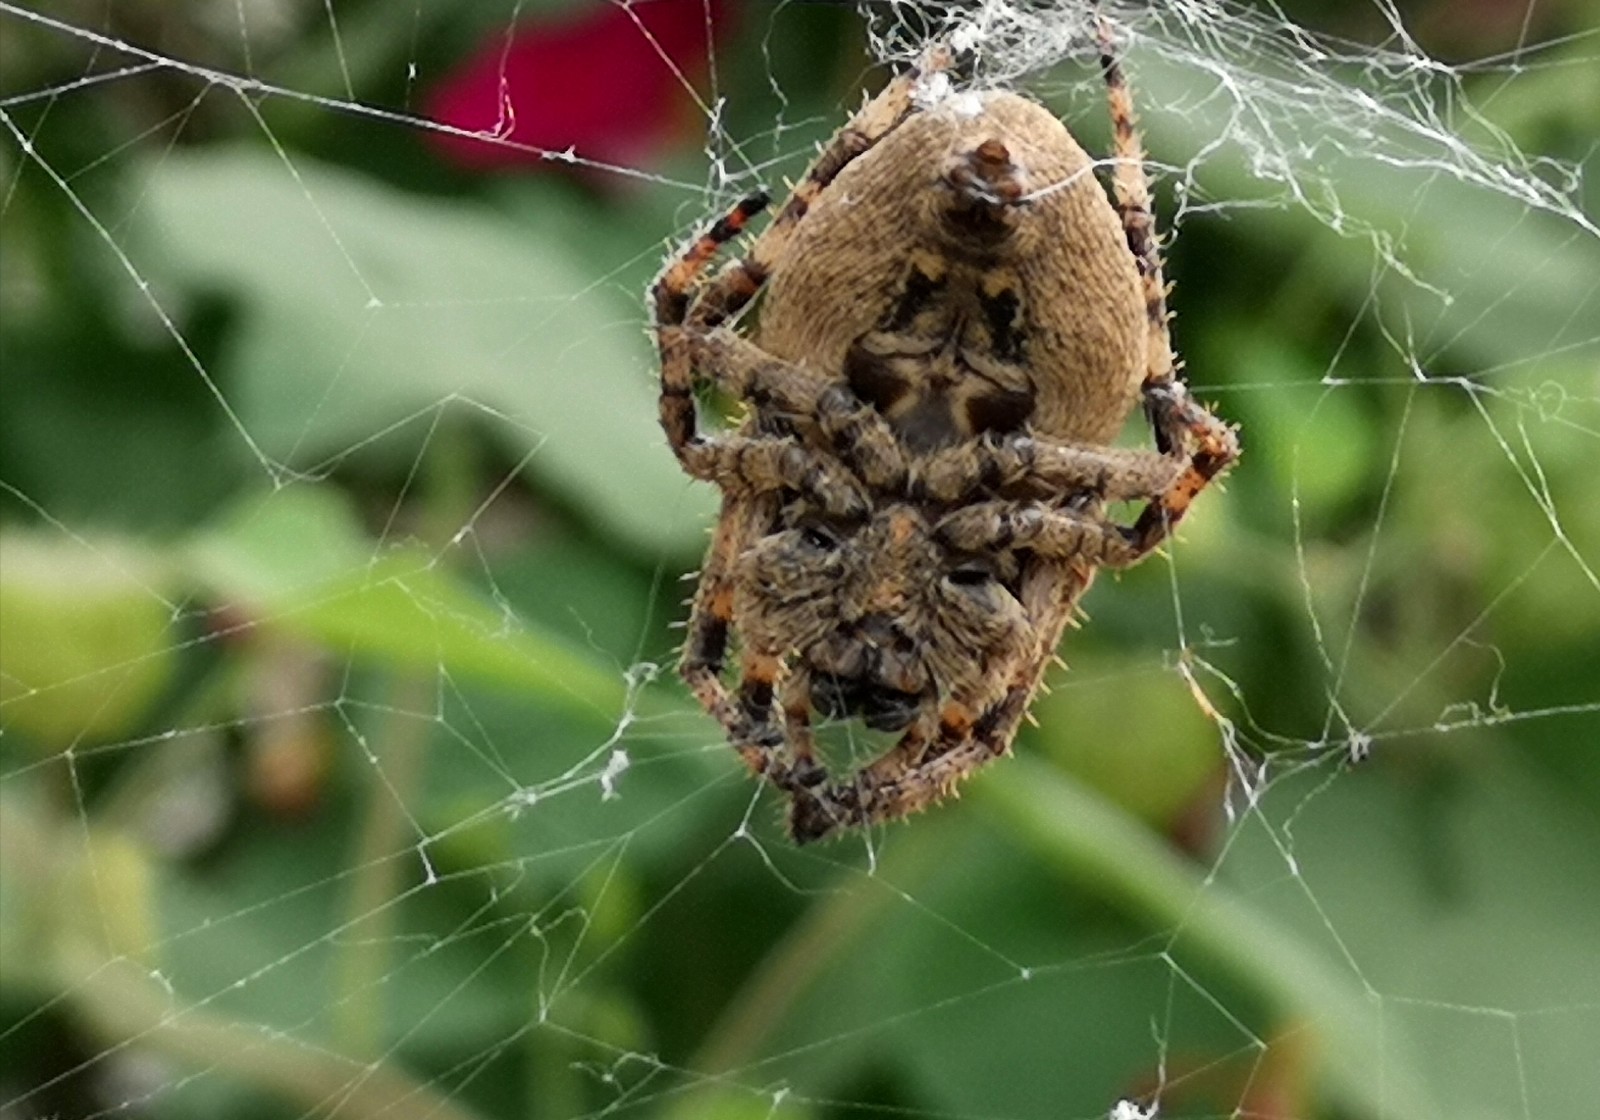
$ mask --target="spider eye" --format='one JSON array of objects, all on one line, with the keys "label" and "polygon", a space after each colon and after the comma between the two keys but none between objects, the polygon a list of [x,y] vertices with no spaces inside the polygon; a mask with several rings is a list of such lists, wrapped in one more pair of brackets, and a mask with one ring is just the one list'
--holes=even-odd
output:
[{"label": "spider eye", "polygon": [[807,546],[820,551],[833,551],[839,547],[839,538],[826,529],[814,524],[803,526],[800,530],[802,540]]}]

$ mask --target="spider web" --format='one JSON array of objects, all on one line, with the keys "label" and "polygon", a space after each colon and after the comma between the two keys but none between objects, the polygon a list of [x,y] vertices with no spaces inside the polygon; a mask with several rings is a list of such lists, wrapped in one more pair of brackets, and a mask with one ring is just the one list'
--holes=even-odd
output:
[{"label": "spider web", "polygon": [[1600,1098],[1596,796],[1600,682],[1600,243],[1593,214],[1595,30],[1529,2],[1506,24],[1458,39],[1443,6],[1353,3],[1296,16],[1272,4],[1115,5],[1159,195],[1180,345],[1195,393],[1241,427],[1246,456],[1223,493],[1205,494],[1170,554],[1095,588],[1035,728],[960,801],[914,821],[819,849],[792,849],[772,805],[675,682],[673,619],[714,507],[678,475],[656,428],[640,291],[665,254],[736,197],[798,173],[882,60],[908,60],[931,35],[955,35],[974,54],[976,84],[1027,87],[1104,152],[1103,107],[1079,6],[1056,2],[784,6],[700,7],[702,66],[679,65],[647,3],[616,7],[637,41],[674,57],[676,95],[705,136],[702,155],[529,146],[515,131],[541,105],[514,102],[480,137],[568,174],[480,179],[440,170],[444,142],[481,135],[429,119],[425,96],[483,35],[512,58],[517,29],[558,15],[521,3],[460,17],[430,5],[214,3],[177,17],[135,0],[30,7],[1,3],[6,407],[0,581],[0,1118],[198,1117],[1456,1117],[1579,1115]]}]

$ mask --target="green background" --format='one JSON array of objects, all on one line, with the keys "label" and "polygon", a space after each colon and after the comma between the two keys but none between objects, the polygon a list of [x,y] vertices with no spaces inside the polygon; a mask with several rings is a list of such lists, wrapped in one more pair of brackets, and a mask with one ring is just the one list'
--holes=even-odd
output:
[{"label": "green background", "polygon": [[[680,475],[658,432],[642,293],[666,251],[754,182],[778,186],[876,83],[855,15],[832,5],[748,6],[716,52],[724,166],[760,173],[720,183],[690,104],[681,133],[622,174],[465,174],[440,161],[420,126],[338,107],[405,108],[407,66],[434,80],[510,16],[487,6],[338,4],[339,50],[321,4],[286,5],[251,38],[253,72],[271,85],[338,103],[234,91],[170,63],[99,86],[48,92],[129,58],[4,13],[0,329],[0,1099],[16,1117],[783,1117],[1095,1117],[1158,1092],[1163,1116],[1526,1118],[1581,1115],[1600,1098],[1600,482],[1600,239],[1594,233],[1600,82],[1592,3],[1519,9],[1403,4],[1421,48],[1448,64],[1499,58],[1527,35],[1530,66],[1465,66],[1460,84],[1327,60],[1322,89],[1419,90],[1399,107],[1507,169],[1518,150],[1584,164],[1583,217],[1526,206],[1512,184],[1462,181],[1465,154],[1410,169],[1376,157],[1408,143],[1372,112],[1372,149],[1303,143],[1360,136],[1359,103],[1278,79],[1267,51],[1243,105],[1274,106],[1275,151],[1311,190],[1296,203],[1230,137],[1230,102],[1194,53],[1149,24],[1130,62],[1167,219],[1193,166],[1170,263],[1178,342],[1199,395],[1240,426],[1246,455],[1224,491],[1205,494],[1170,557],[1099,582],[1014,758],[990,768],[957,803],[873,835],[801,852],[671,673],[683,595],[715,503]],[[193,66],[245,73],[232,8],[120,2],[52,12]],[[1096,151],[1105,139],[1093,73],[1070,61],[1029,81]],[[1362,57],[1393,38],[1375,6],[1303,2],[1288,11]],[[1246,22],[1219,22],[1220,43],[1248,43]]]}]

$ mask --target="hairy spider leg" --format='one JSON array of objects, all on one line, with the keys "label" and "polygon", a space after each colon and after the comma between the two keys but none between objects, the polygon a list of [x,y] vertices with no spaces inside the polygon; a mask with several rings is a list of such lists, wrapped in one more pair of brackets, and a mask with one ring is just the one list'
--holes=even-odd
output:
[{"label": "hairy spider leg", "polygon": [[944,516],[936,531],[945,544],[963,552],[984,553],[1020,550],[1045,559],[1078,560],[1096,567],[1128,567],[1141,557],[1120,528],[1099,513],[1070,510],[1049,503],[996,500],[968,504]]},{"label": "hairy spider leg", "polygon": [[982,491],[1049,499],[1085,493],[1106,501],[1150,501],[1169,487],[1181,468],[1171,457],[1155,451],[1061,443],[1035,435],[1005,435],[973,439],[933,453],[918,465],[913,490],[919,498],[947,503],[965,500]]},{"label": "hairy spider leg", "polygon": [[[877,409],[861,401],[849,388],[821,377],[801,366],[773,356],[730,328],[719,327],[693,337],[690,354],[697,368],[714,371],[720,385],[767,417],[780,416],[805,428],[814,423],[821,447],[815,451],[820,480],[841,485],[840,464],[846,464],[860,482],[876,490],[899,492],[906,486],[911,466],[890,425]],[[833,512],[845,513],[828,495],[810,487],[795,487],[817,496]]]},{"label": "hairy spider leg", "polygon": [[771,517],[770,500],[729,493],[725,496],[690,611],[687,636],[679,667],[680,674],[701,706],[716,719],[753,772],[764,773],[771,757],[783,744],[783,733],[767,719],[752,725],[743,693],[736,699],[720,676],[727,653],[734,614],[735,589],[728,573],[752,530],[751,521]]},{"label": "hairy spider leg", "polygon": [[[1180,458],[1184,470],[1142,511],[1129,535],[1141,556],[1158,546],[1186,512],[1196,495],[1238,458],[1239,446],[1234,431],[1190,397],[1175,368],[1161,259],[1132,95],[1119,62],[1112,26],[1104,16],[1095,17],[1100,59],[1114,135],[1113,191],[1129,248],[1137,263],[1143,288],[1147,321],[1147,367],[1142,387],[1145,409],[1160,451]],[[1193,454],[1184,451],[1188,439],[1194,442]]]},{"label": "hairy spider leg", "polygon": [[[790,797],[787,825],[790,838],[802,845],[824,839],[844,829],[861,827],[902,817],[945,796],[950,789],[938,785],[938,775],[924,771],[923,756],[931,739],[925,718],[912,724],[889,751],[846,779],[826,779],[818,783],[785,788]],[[958,710],[946,705],[952,716]]]},{"label": "hairy spider leg", "polygon": [[948,70],[953,60],[950,50],[941,46],[931,49],[913,68],[895,77],[862,107],[818,155],[768,227],[757,237],[744,257],[728,262],[695,301],[690,317],[690,327],[706,330],[734,318],[754,297],[790,250],[795,230],[817,199],[845,167],[868,151],[915,112],[917,86],[929,76]]},{"label": "hairy spider leg", "polygon": [[[846,506],[830,505],[830,512],[856,513],[852,481],[839,465],[784,435],[721,434],[709,440],[699,432],[694,397],[694,373],[703,370],[717,389],[762,408],[774,408],[793,415],[820,417],[833,441],[843,441],[876,419],[847,393],[786,362],[775,359],[730,330],[684,327],[694,278],[721,245],[734,238],[767,203],[764,195],[747,197],[697,239],[662,275],[655,286],[656,331],[661,365],[660,422],[681,465],[690,476],[715,483],[725,491],[764,493],[786,488],[838,497]],[[885,424],[876,422],[882,433],[868,445],[883,448],[893,440]]]},{"label": "hairy spider leg", "polygon": [[712,441],[689,443],[680,454],[680,460],[691,477],[714,483],[729,497],[752,497],[787,490],[812,496],[830,516],[845,518],[864,516],[869,508],[869,499],[854,475],[835,460],[806,446],[793,436],[725,434]]},{"label": "hairy spider leg", "polygon": [[1052,605],[1042,615],[1037,646],[1013,666],[1011,681],[1000,698],[975,715],[971,704],[955,699],[944,702],[932,729],[919,720],[884,755],[848,778],[791,789],[789,832],[797,844],[819,841],[841,830],[897,820],[953,796],[964,779],[1007,753],[1075,605],[1092,578],[1093,567],[1074,564],[1065,578],[1056,562],[1040,562],[1028,576],[1026,594],[1052,596]]},{"label": "hairy spider leg", "polygon": [[[734,613],[734,592],[729,573],[741,550],[771,521],[774,511],[770,498],[782,489],[812,494],[829,514],[844,517],[864,514],[869,500],[851,475],[837,462],[802,445],[795,437],[729,434],[705,441],[696,431],[691,399],[686,442],[673,444],[681,463],[691,476],[716,483],[723,492],[722,510],[692,605],[680,672],[701,705],[716,718],[752,769],[763,774],[775,765],[773,757],[785,739],[770,716],[772,688],[782,669],[776,658],[746,656],[737,700],[721,679]],[[720,381],[742,394],[804,401],[810,382],[788,365],[769,361],[736,368],[717,364],[729,374]]]},{"label": "hairy spider leg", "polygon": [[675,453],[683,457],[681,449],[697,442],[694,376],[688,332],[682,329],[695,279],[723,244],[738,236],[748,222],[765,208],[769,200],[764,193],[746,197],[702,234],[662,273],[653,286],[654,325],[661,369],[659,420]]},{"label": "hairy spider leg", "polygon": [[1172,457],[1148,450],[1059,443],[1039,436],[988,435],[922,456],[909,456],[882,413],[845,388],[770,354],[729,328],[716,328],[689,341],[694,368],[713,371],[719,388],[755,406],[764,415],[779,415],[815,424],[823,450],[787,437],[725,435],[685,446],[678,454],[689,474],[728,489],[763,491],[784,488],[812,495],[832,514],[851,517],[866,500],[858,485],[879,492],[908,493],[919,500],[952,504],[985,492],[1002,492],[1035,499],[1085,493],[1106,501],[1152,501],[1170,487],[1182,468]]},{"label": "hairy spider leg", "polygon": [[[728,493],[724,501],[691,608],[679,672],[702,707],[716,719],[748,768],[791,796],[826,780],[825,772],[815,759],[806,711],[810,704],[809,681],[787,670],[781,658],[773,653],[747,648],[741,652],[738,688],[731,692],[722,677],[734,620],[735,589],[729,574],[746,543],[773,519],[772,494]],[[774,721],[774,697],[782,689],[784,725]]]}]

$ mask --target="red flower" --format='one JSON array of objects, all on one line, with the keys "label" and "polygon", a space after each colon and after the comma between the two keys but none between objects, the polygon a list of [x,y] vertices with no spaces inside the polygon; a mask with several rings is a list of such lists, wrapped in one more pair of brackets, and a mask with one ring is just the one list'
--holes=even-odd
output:
[{"label": "red flower", "polygon": [[432,120],[493,139],[434,133],[435,143],[446,158],[466,168],[495,169],[547,162],[542,153],[572,153],[577,159],[624,167],[635,165],[668,144],[693,103],[685,84],[702,74],[713,43],[726,30],[725,0],[616,0],[555,21],[532,22],[510,35],[494,35],[428,95],[426,113]]}]

